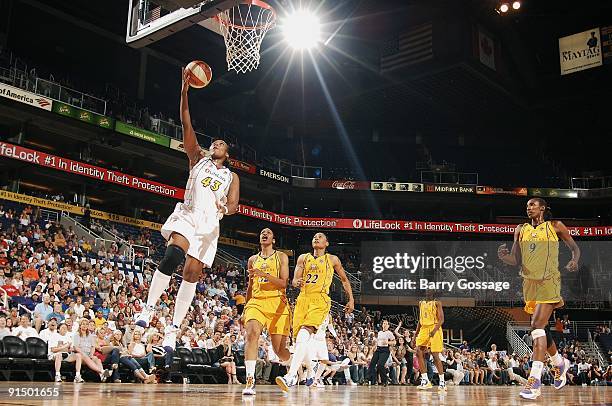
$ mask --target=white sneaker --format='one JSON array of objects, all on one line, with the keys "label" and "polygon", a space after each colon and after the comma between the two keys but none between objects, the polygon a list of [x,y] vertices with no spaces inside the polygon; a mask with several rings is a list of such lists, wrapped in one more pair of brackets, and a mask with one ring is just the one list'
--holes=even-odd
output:
[{"label": "white sneaker", "polygon": [[286,375],[282,377],[280,376],[276,377],[275,381],[282,391],[287,392],[288,392],[289,388],[296,385],[297,378],[296,377],[292,377],[287,374],[288,375]]},{"label": "white sneaker", "polygon": [[356,386],[359,385],[351,380],[347,382],[349,383],[348,384],[351,386]]},{"label": "white sneaker", "polygon": [[106,382],[107,378],[111,376],[112,375],[112,371],[107,369],[105,369],[99,374],[101,381],[102,382]]},{"label": "white sneaker", "polygon": [[135,322],[136,325],[144,330],[149,324],[150,321],[155,311],[153,307],[149,307],[148,305],[145,305],[142,309],[141,313],[136,317]]},{"label": "white sneaker", "polygon": [[84,382],[84,381],[81,376],[82,375],[75,375],[74,383],[80,383]]},{"label": "white sneaker", "polygon": [[311,386],[318,388],[325,388],[325,384],[322,384],[324,383],[320,381],[322,380],[318,380]]},{"label": "white sneaker", "polygon": [[60,374],[56,374],[55,378],[55,382],[62,382],[62,376]]}]

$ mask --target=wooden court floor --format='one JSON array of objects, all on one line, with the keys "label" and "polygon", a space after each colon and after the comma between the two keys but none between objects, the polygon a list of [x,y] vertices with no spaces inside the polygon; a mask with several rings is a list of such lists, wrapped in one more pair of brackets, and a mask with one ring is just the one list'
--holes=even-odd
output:
[{"label": "wooden court floor", "polygon": [[[66,405],[75,406],[106,405],[124,405],[128,406],[143,405],[213,405],[217,406],[238,405],[277,405],[281,406],[306,405],[331,405],[335,406],[356,405],[455,405],[466,406],[485,405],[489,406],[526,405],[543,405],[547,406],[568,405],[612,405],[612,387],[581,387],[569,386],[557,391],[550,387],[545,387],[541,397],[536,401],[521,400],[518,396],[519,386],[498,387],[494,386],[450,386],[445,394],[439,394],[436,389],[425,392],[418,391],[415,387],[396,386],[380,387],[369,387],[329,386],[324,389],[309,389],[305,387],[296,387],[286,395],[275,386],[269,385],[257,387],[257,395],[249,397],[242,397],[242,385],[205,385],[161,384],[155,385],[133,384],[66,383],[58,384],[63,398],[56,400],[35,400],[27,397],[17,398],[8,396],[8,388],[17,384],[9,382],[0,382],[0,405],[16,404],[21,405]],[[24,387],[32,384],[23,382],[18,384]]]}]

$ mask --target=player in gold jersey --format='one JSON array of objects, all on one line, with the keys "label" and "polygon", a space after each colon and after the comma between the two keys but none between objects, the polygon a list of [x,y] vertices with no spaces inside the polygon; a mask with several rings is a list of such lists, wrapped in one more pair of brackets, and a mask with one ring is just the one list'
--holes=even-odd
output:
[{"label": "player in gold jersey", "polygon": [[326,253],[329,243],[326,235],[322,233],[316,233],[312,240],[313,253],[302,254],[298,258],[292,283],[294,287],[300,288],[300,293],[297,299],[293,315],[293,334],[295,338],[295,350],[288,373],[283,377],[277,377],[276,382],[283,391],[287,392],[288,388],[296,384],[297,378],[297,371],[304,362],[311,363],[310,351],[317,346],[312,345],[315,333],[324,322],[330,311],[331,305],[331,300],[328,295],[330,286],[333,280],[334,272],[336,272],[348,297],[348,301],[345,307],[346,313],[351,313],[354,308],[354,301],[350,284],[342,265],[337,256]]},{"label": "player in gold jersey", "polygon": [[517,227],[514,234],[514,242],[510,252],[504,244],[498,248],[498,256],[505,264],[520,266],[523,279],[523,290],[526,312],[532,315],[531,321],[533,344],[533,361],[530,376],[524,389],[520,392],[520,396],[527,399],[535,399],[541,394],[541,375],[547,351],[554,365],[553,372],[555,376],[554,383],[555,389],[561,389],[566,383],[566,373],[570,365],[569,361],[560,355],[550,334],[546,329],[553,310],[564,305],[561,295],[561,279],[559,267],[559,239],[563,240],[572,253],[572,258],[564,268],[571,272],[577,271],[580,254],[580,250],[574,241],[567,228],[561,221],[553,220],[549,207],[545,200],[539,197],[528,200],[527,207],[528,222]]},{"label": "player in gold jersey", "polygon": [[243,391],[243,395],[255,395],[255,369],[258,352],[258,346],[259,338],[264,327],[268,330],[274,351],[281,361],[289,360],[290,355],[286,345],[290,327],[289,309],[285,292],[289,276],[288,261],[287,255],[272,248],[275,242],[272,230],[265,227],[260,233],[260,252],[256,255],[251,256],[248,261],[249,281],[247,291],[247,301],[244,311],[244,319],[246,330],[245,357],[246,377],[246,386]]},{"label": "player in gold jersey", "polygon": [[438,355],[443,351],[443,344],[442,325],[444,321],[444,315],[441,303],[433,297],[433,290],[426,290],[426,299],[419,302],[419,319],[413,340],[412,347],[417,346],[417,353],[421,375],[421,382],[417,389],[428,389],[432,387],[431,383],[427,374],[427,365],[425,361],[424,354],[427,349],[431,352],[439,377],[439,390],[446,390],[444,378],[444,371]]}]

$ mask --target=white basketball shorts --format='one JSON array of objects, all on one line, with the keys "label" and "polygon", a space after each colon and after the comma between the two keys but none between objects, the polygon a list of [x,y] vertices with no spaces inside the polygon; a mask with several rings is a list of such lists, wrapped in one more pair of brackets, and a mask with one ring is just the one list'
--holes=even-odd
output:
[{"label": "white basketball shorts", "polygon": [[173,232],[180,234],[186,238],[189,242],[189,247],[187,254],[201,262],[208,267],[212,266],[216,253],[219,234],[219,222],[215,213],[211,216],[207,216],[202,209],[191,209],[187,207],[182,203],[177,203],[174,211],[168,218],[161,229],[161,234],[168,241]]}]

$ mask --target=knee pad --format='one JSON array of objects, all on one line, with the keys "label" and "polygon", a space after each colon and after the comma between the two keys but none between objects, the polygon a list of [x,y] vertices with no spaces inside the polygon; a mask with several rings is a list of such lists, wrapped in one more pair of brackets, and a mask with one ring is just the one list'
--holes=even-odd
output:
[{"label": "knee pad", "polygon": [[534,329],[531,331],[531,335],[534,342],[535,344],[535,340],[538,338],[546,336],[546,333],[544,329]]},{"label": "knee pad", "polygon": [[159,265],[158,270],[165,275],[172,276],[177,267],[182,263],[185,257],[185,251],[181,248],[175,245],[167,246],[165,254]]}]

